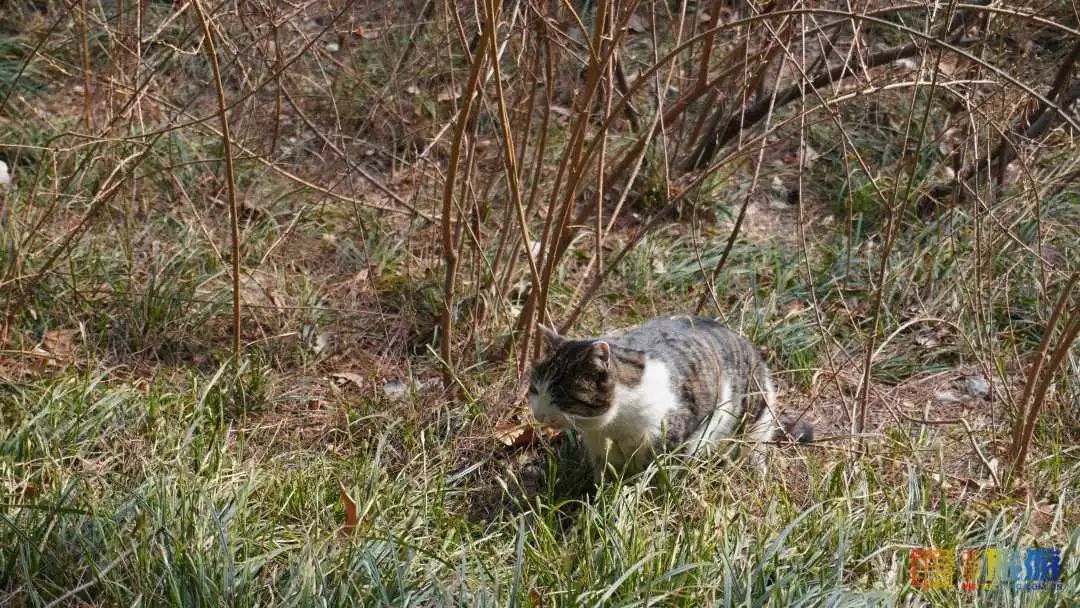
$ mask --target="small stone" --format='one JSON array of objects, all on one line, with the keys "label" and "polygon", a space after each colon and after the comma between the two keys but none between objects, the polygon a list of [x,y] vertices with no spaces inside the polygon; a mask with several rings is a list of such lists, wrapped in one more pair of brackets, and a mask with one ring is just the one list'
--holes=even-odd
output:
[{"label": "small stone", "polygon": [[327,333],[321,333],[316,336],[314,345],[313,346],[313,351],[315,354],[319,354],[327,350],[330,345],[330,335]]},{"label": "small stone", "polygon": [[769,209],[778,210],[786,210],[790,209],[790,205],[787,201],[786,197],[782,198],[773,196],[769,196],[767,205]]},{"label": "small stone", "polygon": [[934,398],[938,401],[944,403],[957,403],[961,401],[961,399],[954,391],[946,389],[934,393]]},{"label": "small stone", "polygon": [[325,46],[326,51],[330,53],[337,53],[340,49],[340,45],[336,42],[328,42]]},{"label": "small stone", "polygon": [[401,381],[388,381],[383,386],[383,394],[389,399],[393,401],[403,401],[406,399],[408,392],[408,387],[406,383]]},{"label": "small stone", "polygon": [[986,398],[990,395],[991,386],[987,379],[980,373],[975,375],[964,378],[964,387],[968,393],[975,397]]}]

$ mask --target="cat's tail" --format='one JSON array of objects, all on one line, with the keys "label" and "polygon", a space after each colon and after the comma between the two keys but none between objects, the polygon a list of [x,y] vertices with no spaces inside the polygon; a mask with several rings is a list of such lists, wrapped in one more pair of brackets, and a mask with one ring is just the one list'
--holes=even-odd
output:
[{"label": "cat's tail", "polygon": [[796,419],[785,415],[780,417],[778,428],[772,440],[778,443],[811,443],[814,439],[814,433],[812,425],[800,418]]}]

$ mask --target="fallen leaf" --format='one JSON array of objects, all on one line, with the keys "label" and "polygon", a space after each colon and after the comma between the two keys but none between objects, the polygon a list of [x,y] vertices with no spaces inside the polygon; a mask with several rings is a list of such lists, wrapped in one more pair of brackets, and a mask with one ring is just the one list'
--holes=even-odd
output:
[{"label": "fallen leaf", "polygon": [[933,348],[940,345],[940,340],[932,333],[920,333],[915,336],[914,340],[916,344],[925,348]]},{"label": "fallen leaf", "polygon": [[870,311],[870,305],[866,300],[852,299],[848,299],[846,303],[851,315],[858,318],[866,318]]},{"label": "fallen leaf", "polygon": [[542,437],[550,440],[557,437],[562,433],[561,429],[547,426],[538,427],[532,423],[503,423],[495,427],[494,436],[499,442],[508,447],[515,448],[523,447],[536,442]]},{"label": "fallen leaf", "polygon": [[344,532],[350,532],[354,531],[358,524],[358,520],[357,505],[348,494],[343,484],[340,481],[338,482],[341,499],[344,505],[345,513],[345,520],[343,528]]},{"label": "fallen leaf", "polygon": [[439,93],[435,99],[439,102],[446,102],[456,100],[461,96],[460,92],[449,89]]},{"label": "fallen leaf", "polygon": [[792,316],[802,313],[805,309],[805,305],[801,300],[795,299],[790,302],[783,307],[784,317],[786,319]]},{"label": "fallen leaf", "polygon": [[495,426],[494,437],[501,443],[509,447],[519,447],[527,445],[535,440],[535,432],[531,424],[523,423],[515,424],[504,424]]},{"label": "fallen leaf", "polygon": [[378,29],[366,29],[363,25],[359,25],[353,30],[353,34],[361,38],[366,39],[374,39],[379,37],[381,33]]},{"label": "fallen leaf", "polygon": [[365,378],[359,374],[351,372],[336,372],[330,374],[330,377],[352,383],[362,390],[365,386]]},{"label": "fallen leaf", "polygon": [[946,490],[952,488],[952,484],[939,473],[931,473],[931,479],[938,483],[941,489]]},{"label": "fallen leaf", "polygon": [[50,330],[45,333],[43,341],[43,349],[50,357],[50,363],[57,364],[70,362],[74,359],[75,347],[75,337],[79,331],[73,329],[64,329],[60,330]]}]

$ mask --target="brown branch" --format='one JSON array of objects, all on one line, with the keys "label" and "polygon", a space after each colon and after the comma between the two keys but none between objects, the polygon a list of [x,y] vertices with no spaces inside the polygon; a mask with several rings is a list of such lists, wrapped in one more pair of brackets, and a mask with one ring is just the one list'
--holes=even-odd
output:
[{"label": "brown branch", "polygon": [[[993,166],[1004,167],[1018,156],[1017,146],[1010,144],[1004,138],[1002,143],[986,158],[972,163],[957,173],[953,181],[933,185],[920,199],[916,207],[920,214],[926,214],[931,210],[942,206],[942,202],[952,198],[954,205],[963,204],[974,190],[969,182],[976,177],[979,167]],[[1016,129],[1022,139],[1032,141],[1042,137],[1063,120],[1061,112],[1044,111],[1038,112],[1038,117],[1025,129]],[[1080,79],[1076,79],[1066,90],[1062,91],[1057,104],[1059,108],[1067,108],[1080,99]],[[1022,118],[1020,122],[1026,122],[1026,118]]]},{"label": "brown branch", "polygon": [[[775,101],[771,96],[759,100],[731,119],[721,128],[711,129],[701,141],[687,163],[686,170],[698,170],[708,165],[720,149],[732,140],[742,131],[754,126],[763,119],[769,112],[801,98],[807,88],[821,88],[856,74],[854,67],[849,63],[844,63],[816,76],[809,84],[799,83],[792,85],[775,95]],[[905,45],[894,47],[873,53],[866,58],[863,64],[867,69],[891,63],[899,59],[913,56],[922,50],[925,45],[920,43],[910,43]],[[961,39],[963,30],[952,32],[945,42],[954,43]]]},{"label": "brown branch", "polygon": [[[1015,417],[1012,433],[1012,444],[1010,448],[1010,457],[1013,463],[1010,479],[1023,477],[1026,456],[1038,414],[1054,374],[1080,332],[1080,311],[1075,308],[1068,313],[1070,317],[1066,325],[1063,337],[1051,354],[1048,364],[1044,364],[1052,336],[1068,305],[1074,287],[1080,279],[1080,272],[1074,272],[1062,290],[1048,323],[1036,359],[1032,364]],[[1032,401],[1029,409],[1028,399]]]},{"label": "brown branch", "polygon": [[222,139],[228,201],[230,217],[233,301],[233,316],[232,320],[233,332],[233,356],[239,358],[240,353],[241,319],[240,270],[240,247],[238,201],[236,195],[236,180],[232,148],[232,141],[227,111],[227,104],[213,35],[208,21],[199,0],[193,0],[192,4],[202,27],[207,46],[207,55],[210,62],[216,90],[222,133]]},{"label": "brown branch", "polygon": [[[441,222],[442,226],[442,245],[445,268],[443,291],[443,309],[440,321],[440,354],[444,368],[444,381],[448,387],[454,384],[452,365],[452,327],[456,273],[459,256],[455,242],[453,226],[453,204],[454,190],[466,131],[471,121],[471,111],[473,102],[476,97],[483,65],[487,54],[480,52],[473,57],[468,80],[464,92],[464,102],[456,121],[443,193]],[[489,20],[483,31],[482,49],[488,47],[488,39],[493,36],[497,23]]]}]

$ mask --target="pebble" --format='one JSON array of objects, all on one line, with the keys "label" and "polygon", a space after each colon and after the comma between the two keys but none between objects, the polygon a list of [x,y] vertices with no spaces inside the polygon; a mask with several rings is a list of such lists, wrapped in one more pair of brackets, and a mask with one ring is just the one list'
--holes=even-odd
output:
[{"label": "pebble", "polygon": [[395,401],[404,401],[408,394],[408,385],[404,382],[395,380],[387,382],[383,385],[383,393],[388,398]]},{"label": "pebble", "polygon": [[956,403],[961,401],[961,399],[954,391],[946,389],[934,393],[934,398],[938,401],[944,403]]},{"label": "pebble", "polygon": [[969,394],[976,397],[987,398],[990,394],[991,386],[987,379],[980,373],[975,375],[964,378],[964,387]]}]

